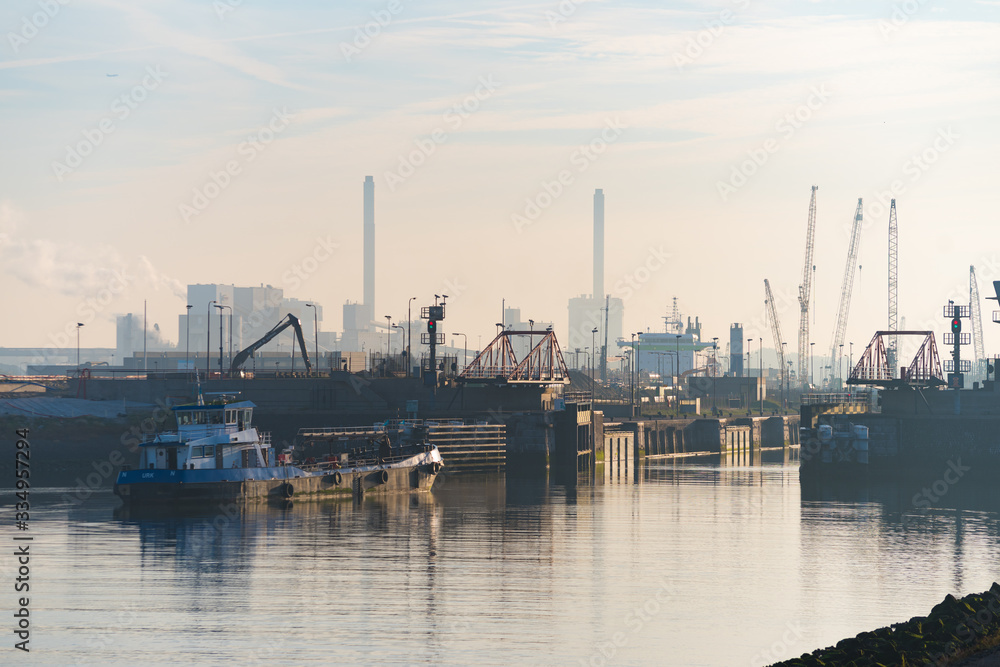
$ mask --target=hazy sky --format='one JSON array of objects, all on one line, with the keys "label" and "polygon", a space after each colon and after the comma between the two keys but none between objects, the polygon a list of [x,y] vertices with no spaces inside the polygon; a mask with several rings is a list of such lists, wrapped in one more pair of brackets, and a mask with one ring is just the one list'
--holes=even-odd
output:
[{"label": "hazy sky", "polygon": [[[361,298],[362,183],[366,174],[376,177],[377,316],[404,317],[409,296],[429,304],[435,292],[451,294],[445,330],[490,338],[503,300],[565,331],[568,298],[591,291],[591,200],[595,187],[606,193],[607,289],[625,300],[626,330],[658,329],[674,295],[685,315],[701,316],[705,337],[727,337],[730,322],[748,323],[748,336],[763,335],[764,277],[780,295],[784,338],[794,349],[810,185],[818,185],[816,352],[830,345],[856,201],[864,196],[866,217],[847,339],[859,350],[886,321],[887,203],[895,185],[900,227],[900,309],[908,327],[946,330],[941,308],[950,296],[967,303],[969,265],[976,265],[984,297],[1000,277],[1000,244],[996,243],[1000,2],[737,1],[723,2],[489,2],[379,0],[362,2],[9,0],[0,7],[3,159],[0,163],[0,252],[5,319],[0,346],[48,346],[78,321],[87,322],[83,346],[113,346],[113,315],[143,309],[174,339],[187,283],[271,284],[326,306],[325,330],[340,329],[340,304]],[[994,304],[983,302],[988,352],[995,351]]]}]

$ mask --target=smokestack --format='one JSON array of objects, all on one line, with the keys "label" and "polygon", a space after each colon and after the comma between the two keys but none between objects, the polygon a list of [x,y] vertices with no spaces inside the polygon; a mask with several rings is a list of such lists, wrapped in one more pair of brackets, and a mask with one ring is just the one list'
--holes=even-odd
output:
[{"label": "smokestack", "polygon": [[604,198],[603,189],[596,189],[594,196],[594,228],[593,257],[593,291],[592,298],[597,299],[603,299],[605,295],[604,288]]},{"label": "smokestack", "polygon": [[374,195],[374,183],[373,176],[366,176],[364,184],[364,267],[363,302],[368,312],[369,323],[374,322],[374,305],[375,283],[374,275],[375,255]]}]

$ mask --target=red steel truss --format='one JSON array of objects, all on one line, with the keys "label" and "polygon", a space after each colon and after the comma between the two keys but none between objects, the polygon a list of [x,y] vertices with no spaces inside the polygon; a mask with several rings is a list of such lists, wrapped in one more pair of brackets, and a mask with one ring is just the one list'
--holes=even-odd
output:
[{"label": "red steel truss", "polygon": [[[946,384],[933,332],[929,331],[877,331],[852,371],[846,384],[862,384],[888,386],[901,384],[931,386]],[[909,367],[903,371],[899,380],[893,380],[893,370],[889,366],[884,338],[890,338],[894,336],[923,336],[924,340]]]},{"label": "red steel truss", "polygon": [[[475,382],[494,382],[508,384],[570,384],[570,376],[554,333],[550,331],[517,331],[505,330],[500,333],[473,361],[458,377],[458,381]],[[529,337],[529,340],[540,338],[524,358],[518,362],[511,341],[515,337]]]}]

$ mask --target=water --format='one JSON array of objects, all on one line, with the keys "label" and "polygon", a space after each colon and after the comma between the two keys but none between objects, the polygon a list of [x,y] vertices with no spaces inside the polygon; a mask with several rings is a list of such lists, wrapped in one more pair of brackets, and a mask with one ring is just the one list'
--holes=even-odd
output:
[{"label": "water", "polygon": [[33,490],[31,584],[32,636],[30,656],[3,647],[0,662],[30,664],[374,664],[759,665],[829,645],[854,634],[925,613],[946,594],[982,591],[999,578],[1000,502],[995,491],[960,482],[930,510],[914,506],[910,487],[832,488],[802,496],[795,463],[737,467],[690,463],[648,466],[639,485],[626,481],[566,488],[545,480],[517,481],[500,477],[447,479],[434,494],[381,500],[369,497],[362,504],[296,502],[292,508],[254,506],[239,515],[127,516],[110,493],[96,494],[80,506],[67,502],[62,489]]}]

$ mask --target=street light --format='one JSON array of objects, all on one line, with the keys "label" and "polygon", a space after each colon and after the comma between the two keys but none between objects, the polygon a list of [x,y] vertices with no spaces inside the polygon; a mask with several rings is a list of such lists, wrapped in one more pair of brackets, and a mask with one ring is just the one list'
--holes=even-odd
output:
[{"label": "street light", "polygon": [[814,382],[814,350],[813,350],[815,343],[810,341],[810,366],[809,381],[810,389]]},{"label": "street light", "polygon": [[411,297],[408,301],[408,320],[406,344],[406,377],[410,377],[410,369],[412,364],[411,359],[412,328],[412,320],[411,309],[412,301],[418,297]]},{"label": "street light", "polygon": [[391,355],[390,349],[391,335],[391,328],[392,328],[390,315],[384,316],[387,321],[387,351],[385,361],[383,365],[383,370],[384,376],[388,376],[388,368],[389,358]]},{"label": "street light", "polygon": [[752,338],[747,338],[747,366],[746,371],[748,379],[747,407],[748,411],[748,417],[752,415],[751,388],[751,379],[752,375],[750,361],[751,363],[752,342]]},{"label": "street light", "polygon": [[634,408],[635,400],[634,377],[636,363],[635,360],[636,355],[635,352],[635,334],[631,332],[630,353],[630,403],[632,416],[635,417]]},{"label": "street light", "polygon": [[844,345],[840,343],[839,348],[839,356],[837,362],[836,372],[837,372],[841,381],[841,388],[843,385],[843,370],[842,365],[843,349]]},{"label": "street light", "polygon": [[[783,410],[787,408],[787,395],[785,392],[785,385],[781,389],[784,395],[782,397],[782,406]],[[781,381],[782,377],[786,377],[786,382],[784,383],[787,387],[787,376],[784,376],[785,372],[784,368],[780,368],[779,384]],[[785,352],[787,344],[786,342],[782,342],[782,354],[781,358],[785,360]]]},{"label": "street light", "polygon": [[849,359],[848,372],[853,372],[853,342],[849,342]]},{"label": "street light", "polygon": [[717,348],[718,337],[713,337],[713,410],[713,414],[717,414],[717,407],[716,403],[717,395]]},{"label": "street light", "polygon": [[231,306],[216,304],[215,307],[219,309],[220,313],[220,351],[219,366],[220,378],[223,373],[223,346],[224,342],[223,331],[223,317],[222,312],[224,308],[229,308],[232,314]]},{"label": "street light", "polygon": [[762,418],[763,412],[763,395],[762,386],[763,382],[762,367],[762,336],[759,339],[759,378],[758,382],[759,404],[759,414]]},{"label": "street light", "polygon": [[217,302],[213,300],[208,302],[206,320],[206,379],[210,378],[211,368],[210,370],[211,362],[210,331],[210,315],[211,307],[217,303]]},{"label": "street light", "polygon": [[185,369],[190,371],[190,359],[189,355],[190,339],[190,312],[193,305],[189,304],[185,306],[187,310],[186,323],[186,352]]},{"label": "street light", "polygon": [[77,369],[79,372],[81,362],[80,359],[80,329],[84,326],[84,323],[77,323],[76,329],[77,335]]},{"label": "street light", "polygon": [[675,355],[677,362],[676,364],[677,368],[677,379],[675,383],[675,398],[677,417],[680,418],[680,408],[679,404],[680,394],[680,381],[681,375],[679,359],[679,342],[682,336],[678,334],[679,335],[675,335]]},{"label": "street light", "polygon": [[314,363],[318,373],[319,365],[318,342],[318,309],[316,304],[308,303],[305,306],[313,308],[314,312]]},{"label": "street light", "polygon": [[463,372],[467,364],[467,335],[463,333],[456,332],[452,335],[459,335],[463,336],[464,343],[463,360]]},{"label": "street light", "polygon": [[[593,411],[593,405],[595,393],[595,384],[596,382],[594,366],[593,362],[591,362],[591,408]],[[592,345],[591,350],[596,353],[596,335],[598,330],[596,327],[592,329]]]},{"label": "street light", "polygon": [[[400,325],[396,324],[392,327],[400,329],[401,334],[401,338],[404,338],[404,344],[405,342],[405,336],[406,332],[404,328]],[[407,363],[408,365],[408,360]]]}]

